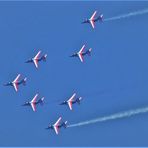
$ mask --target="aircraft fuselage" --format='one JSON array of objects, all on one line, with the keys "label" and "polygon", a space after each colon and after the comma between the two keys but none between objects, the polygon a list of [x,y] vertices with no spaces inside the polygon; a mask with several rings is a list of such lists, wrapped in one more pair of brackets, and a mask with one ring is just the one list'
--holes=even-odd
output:
[{"label": "aircraft fuselage", "polygon": [[[31,106],[31,102],[28,102],[28,101],[22,106]],[[33,103],[36,105],[43,102],[44,101],[39,100]]]},{"label": "aircraft fuselage", "polygon": [[[61,105],[67,105],[68,103],[69,102],[65,101],[60,104]],[[71,100],[72,104],[74,104],[78,102],[77,99],[72,101]]]},{"label": "aircraft fuselage", "polygon": [[96,18],[92,20],[88,19],[87,19],[81,23],[90,23],[90,21],[91,21],[95,22],[99,20],[100,19]]},{"label": "aircraft fuselage", "polygon": [[[14,83],[13,82],[9,82],[5,84],[3,85],[5,86],[13,86]],[[19,85],[23,83],[24,81],[24,79],[22,79],[22,80],[15,83],[15,84]]]},{"label": "aircraft fuselage", "polygon": [[[34,62],[34,58],[27,60],[26,63],[30,63]],[[45,58],[47,58],[43,56],[43,57],[35,59],[38,61],[41,61]]]},{"label": "aircraft fuselage", "polygon": [[[74,53],[74,54],[69,57],[79,57],[79,53]],[[81,55],[83,56],[88,54],[88,51],[84,52],[83,51]]]},{"label": "aircraft fuselage", "polygon": [[[56,127],[60,128],[62,127],[66,128],[66,124],[67,123],[63,122]],[[54,125],[50,125],[45,129],[54,129]],[[66,120],[66,122],[67,122],[67,121]]]}]

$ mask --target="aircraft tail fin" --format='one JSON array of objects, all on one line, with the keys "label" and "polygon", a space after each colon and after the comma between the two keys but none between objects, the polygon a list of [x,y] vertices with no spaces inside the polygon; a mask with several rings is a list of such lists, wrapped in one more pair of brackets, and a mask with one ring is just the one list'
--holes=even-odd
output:
[{"label": "aircraft tail fin", "polygon": [[78,99],[76,100],[79,105],[80,103],[80,102],[82,99],[82,97],[78,97],[80,98],[76,98]]},{"label": "aircraft tail fin", "polygon": [[97,20],[100,20],[98,21],[103,22],[103,14],[99,15],[101,16],[98,16]]},{"label": "aircraft tail fin", "polygon": [[91,53],[92,49],[91,47],[88,51],[87,49],[87,53],[90,57],[91,55]]},{"label": "aircraft tail fin", "polygon": [[67,128],[67,122],[69,121],[65,121],[64,123],[63,121],[63,127],[66,128]]},{"label": "aircraft tail fin", "polygon": [[24,78],[22,81],[23,85],[26,85],[27,78]]},{"label": "aircraft tail fin", "polygon": [[46,53],[45,55],[44,55],[41,57],[43,61],[46,61],[47,55]]},{"label": "aircraft tail fin", "polygon": [[42,97],[39,101],[40,104],[43,105],[44,105],[44,97]]}]

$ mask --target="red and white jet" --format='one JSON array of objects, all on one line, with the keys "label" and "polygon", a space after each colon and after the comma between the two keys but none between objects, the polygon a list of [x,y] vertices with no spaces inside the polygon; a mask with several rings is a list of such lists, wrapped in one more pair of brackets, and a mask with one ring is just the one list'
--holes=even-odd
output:
[{"label": "red and white jet", "polygon": [[67,126],[67,121],[60,123],[62,119],[62,117],[58,117],[60,118],[56,121],[56,123],[52,125],[49,124],[47,128],[45,129],[54,129],[55,132],[58,136],[59,132],[59,128],[63,127],[66,128]]},{"label": "red and white jet", "polygon": [[95,28],[95,22],[98,21],[102,22],[103,20],[103,14],[102,14],[97,17],[95,17],[97,13],[97,11],[95,11],[92,16],[88,19],[87,19],[81,23],[90,23],[93,29]]},{"label": "red and white jet", "polygon": [[69,57],[79,57],[80,61],[83,62],[84,61],[83,56],[88,55],[90,56],[91,54],[92,48],[91,48],[84,52],[85,46],[84,44],[81,49],[80,48],[79,52],[75,53]]},{"label": "red and white jet", "polygon": [[21,80],[19,80],[21,75],[22,74],[18,74],[16,78],[11,82],[9,82],[3,85],[6,86],[13,86],[16,92],[18,91],[18,85],[22,84],[25,85],[26,83],[27,78],[25,78]]},{"label": "red and white jet", "polygon": [[72,110],[72,104],[78,103],[79,105],[80,103],[80,102],[82,99],[82,97],[76,98],[75,100],[76,93],[74,93],[68,100],[61,103],[60,105],[68,105],[69,109]]},{"label": "red and white jet", "polygon": [[40,57],[41,51],[39,51],[36,55],[36,56],[26,61],[26,63],[34,63],[35,67],[38,68],[38,62],[44,60],[42,61],[46,61],[47,55],[47,54],[44,55]]},{"label": "red and white jet", "polygon": [[43,97],[37,101],[38,94],[36,94],[33,99],[29,102],[28,101],[24,104],[22,105],[25,106],[31,106],[33,111],[35,112],[36,110],[36,106],[37,104],[41,104],[41,106],[44,102],[42,101],[44,101],[44,97]]}]

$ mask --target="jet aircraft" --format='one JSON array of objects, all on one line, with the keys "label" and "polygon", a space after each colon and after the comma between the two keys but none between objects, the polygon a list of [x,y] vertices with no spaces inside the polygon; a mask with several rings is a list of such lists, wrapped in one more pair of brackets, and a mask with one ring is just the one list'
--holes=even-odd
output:
[{"label": "jet aircraft", "polygon": [[69,109],[72,110],[72,104],[78,103],[79,105],[80,103],[80,102],[82,99],[82,97],[81,97],[74,99],[76,95],[76,93],[74,93],[68,100],[61,103],[59,104],[62,105],[68,105]]},{"label": "jet aircraft", "polygon": [[83,56],[88,55],[90,56],[91,54],[92,48],[89,49],[85,52],[84,53],[85,45],[83,45],[81,49],[80,48],[79,52],[75,53],[69,57],[79,57],[80,61],[83,62],[84,60],[83,61]]},{"label": "jet aircraft", "polygon": [[38,68],[38,62],[41,61],[46,61],[47,55],[47,54],[42,55],[44,56],[40,56],[41,52],[40,50],[36,55],[36,56],[26,61],[25,63],[34,63],[35,67]]},{"label": "jet aircraft", "polygon": [[43,105],[44,101],[44,97],[40,98],[42,99],[37,100],[38,94],[36,94],[32,100],[30,102],[28,101],[24,104],[22,105],[25,106],[31,106],[33,111],[35,112],[36,110],[36,105],[39,104]]},{"label": "jet aircraft", "polygon": [[97,11],[95,11],[92,16],[88,19],[87,19],[81,23],[84,24],[82,23],[87,23],[91,24],[91,25],[94,30],[95,26],[95,22],[99,21],[102,22],[103,20],[103,14],[102,14],[97,17],[95,17],[97,13]]},{"label": "jet aircraft", "polygon": [[54,129],[56,134],[58,135],[59,131],[59,128],[63,127],[66,128],[67,126],[67,121],[60,123],[62,118],[63,117],[59,117],[59,118],[56,122],[56,123],[52,125],[50,123],[46,129]]},{"label": "jet aircraft", "polygon": [[25,78],[21,80],[19,80],[19,79],[21,75],[22,74],[18,74],[16,78],[11,82],[9,82],[3,85],[6,86],[13,86],[16,92],[18,91],[18,85],[22,84],[25,85],[27,80],[27,78]]}]

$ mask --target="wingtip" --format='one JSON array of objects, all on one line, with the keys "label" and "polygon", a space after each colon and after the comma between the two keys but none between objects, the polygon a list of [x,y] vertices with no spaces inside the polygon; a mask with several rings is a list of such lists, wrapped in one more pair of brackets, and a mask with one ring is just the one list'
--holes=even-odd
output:
[{"label": "wingtip", "polygon": [[15,89],[15,92],[18,92],[18,89]]},{"label": "wingtip", "polygon": [[40,94],[36,93],[35,97],[39,97],[37,96]]},{"label": "wingtip", "polygon": [[26,78],[25,76],[24,81],[27,81],[27,77]]},{"label": "wingtip", "polygon": [[89,48],[89,52],[93,51],[92,50],[92,48]]},{"label": "wingtip", "polygon": [[1,85],[6,86],[7,86],[7,83],[5,83]]},{"label": "wingtip", "polygon": [[17,76],[21,77],[19,76],[21,76],[20,72]]},{"label": "wingtip", "polygon": [[82,97],[79,97],[79,100],[82,100]]}]

